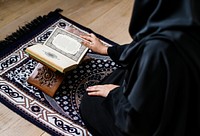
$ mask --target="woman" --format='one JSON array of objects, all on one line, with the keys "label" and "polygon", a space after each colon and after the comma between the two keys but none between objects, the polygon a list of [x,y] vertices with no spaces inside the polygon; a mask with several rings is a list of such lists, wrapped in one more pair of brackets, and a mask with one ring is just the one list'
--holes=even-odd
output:
[{"label": "woman", "polygon": [[80,112],[85,123],[90,132],[95,136],[101,135],[104,136],[155,136],[187,136],[200,135],[200,46],[200,0],[135,0],[134,8],[130,25],[130,34],[134,39],[132,43],[121,46],[107,47],[103,46],[96,36],[92,34],[82,37],[87,40],[84,44],[95,52],[102,54],[108,54],[114,61],[123,67],[113,72],[109,77],[102,81],[99,85],[88,87],[81,103]]}]

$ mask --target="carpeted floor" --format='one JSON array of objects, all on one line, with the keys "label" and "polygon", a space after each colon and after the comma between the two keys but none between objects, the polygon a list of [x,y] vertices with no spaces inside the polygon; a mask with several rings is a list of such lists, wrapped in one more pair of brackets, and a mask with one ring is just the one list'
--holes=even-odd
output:
[{"label": "carpeted floor", "polygon": [[[89,33],[93,31],[65,17],[60,14],[61,10],[58,9],[45,16],[41,16],[32,21],[9,36],[3,41],[0,42],[0,101],[14,111],[34,124],[45,130],[47,132],[53,135],[90,135],[81,119],[79,112],[79,106],[81,102],[81,98],[86,88],[90,85],[96,84],[106,76],[110,74],[114,70],[118,68],[118,65],[111,61],[109,57],[96,54],[89,50],[87,54],[91,59],[88,61],[82,63],[75,69],[66,74],[65,78],[55,96],[52,98],[43,93],[38,89],[27,83],[27,79],[34,69],[38,62],[30,58],[24,51],[25,48],[36,43],[43,43],[47,38],[56,26],[64,28],[67,26],[74,28],[84,33]],[[96,35],[108,46],[113,46],[117,44],[97,34]]]}]

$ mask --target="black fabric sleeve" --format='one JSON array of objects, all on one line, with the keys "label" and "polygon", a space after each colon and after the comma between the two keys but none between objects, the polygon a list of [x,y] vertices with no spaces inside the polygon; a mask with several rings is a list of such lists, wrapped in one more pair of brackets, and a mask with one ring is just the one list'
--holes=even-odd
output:
[{"label": "black fabric sleeve", "polygon": [[117,63],[119,63],[119,58],[124,50],[126,48],[128,48],[126,47],[130,45],[128,44],[124,44],[126,45],[120,45],[109,47],[108,46],[108,51],[107,49],[108,54],[111,58],[111,59]]}]

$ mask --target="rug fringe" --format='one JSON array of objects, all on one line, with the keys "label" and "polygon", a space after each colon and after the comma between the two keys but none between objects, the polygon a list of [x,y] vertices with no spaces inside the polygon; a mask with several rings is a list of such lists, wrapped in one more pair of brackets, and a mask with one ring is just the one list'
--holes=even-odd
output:
[{"label": "rug fringe", "polygon": [[61,12],[64,10],[57,8],[59,9],[54,10],[56,11],[51,11],[48,15],[40,16],[35,19],[29,23],[22,27],[18,27],[20,28],[15,32],[8,36],[2,41],[0,41],[0,50],[7,47],[5,46],[8,45],[9,45],[14,42],[18,40],[24,36],[28,33],[34,30],[39,26],[45,22],[47,20],[52,17],[56,16]]}]

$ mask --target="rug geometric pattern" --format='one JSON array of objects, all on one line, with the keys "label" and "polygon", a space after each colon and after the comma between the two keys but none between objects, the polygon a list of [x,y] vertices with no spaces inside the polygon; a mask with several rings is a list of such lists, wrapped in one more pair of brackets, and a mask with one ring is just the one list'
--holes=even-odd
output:
[{"label": "rug geometric pattern", "polygon": [[[82,63],[75,69],[66,74],[65,78],[54,97],[50,97],[43,93],[38,89],[28,83],[27,84],[27,79],[34,69],[38,62],[30,58],[24,51],[28,46],[38,43],[44,43],[55,27],[59,27],[64,28],[68,26],[72,27],[84,33],[88,33],[92,31],[82,26],[77,23],[68,19],[57,12],[55,12],[54,15],[59,17],[49,17],[46,22],[49,20],[50,23],[38,31],[33,34],[30,34],[30,36],[26,36],[26,39],[20,41],[16,40],[12,42],[13,46],[12,49],[3,54],[1,51],[0,62],[0,101],[8,107],[20,115],[49,133],[53,135],[79,135],[81,136],[90,135],[81,119],[79,111],[79,106],[81,102],[81,98],[85,90],[88,86],[96,84],[106,76],[110,74],[114,70],[118,68],[119,66],[111,60],[108,56],[104,56],[96,54],[89,50],[87,54],[91,59],[87,61]],[[116,44],[97,34],[103,43],[107,46],[112,46]]]}]

